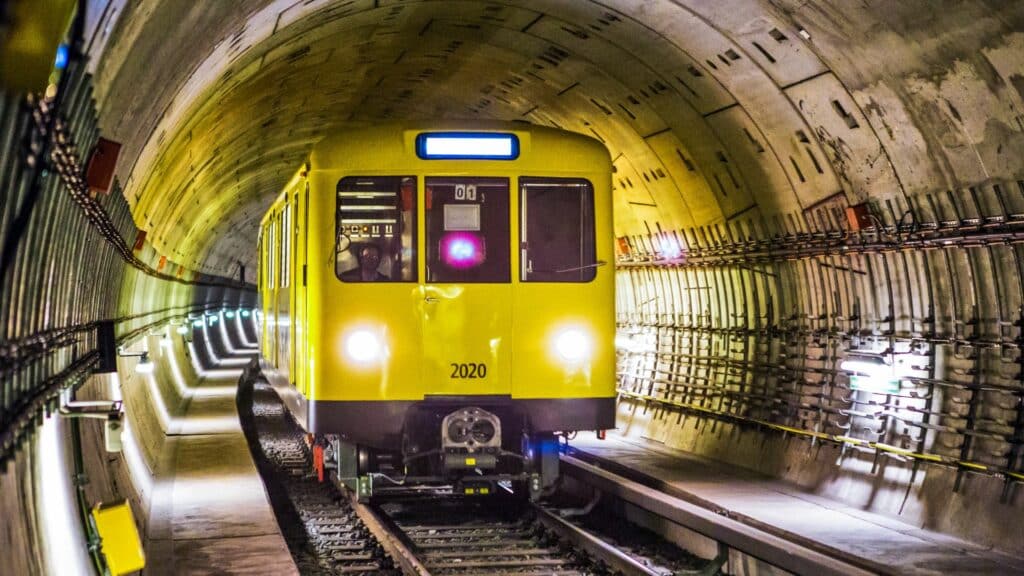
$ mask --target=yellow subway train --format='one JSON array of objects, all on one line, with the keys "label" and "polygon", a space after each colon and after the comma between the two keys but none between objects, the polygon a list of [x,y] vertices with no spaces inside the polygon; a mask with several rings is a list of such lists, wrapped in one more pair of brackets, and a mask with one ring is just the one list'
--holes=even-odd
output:
[{"label": "yellow subway train", "polygon": [[557,436],[580,430],[603,430],[615,426],[614,288],[610,155],[601,143],[579,134],[521,123],[441,122],[348,129],[319,143],[262,219],[259,237],[262,369],[298,422],[313,435],[325,468],[363,497],[419,487],[453,490],[460,494],[486,494],[508,486],[536,498],[552,488],[558,476]]}]

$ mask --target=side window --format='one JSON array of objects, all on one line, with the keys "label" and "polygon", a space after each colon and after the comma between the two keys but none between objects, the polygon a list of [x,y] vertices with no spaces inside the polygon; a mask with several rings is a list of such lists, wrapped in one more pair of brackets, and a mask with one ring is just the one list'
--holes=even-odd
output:
[{"label": "side window", "polygon": [[596,276],[593,186],[588,181],[579,179],[535,178],[520,178],[521,206],[520,222],[521,258],[520,280],[524,282],[589,282]]},{"label": "side window", "polygon": [[275,220],[275,246],[276,250],[275,259],[275,285],[278,287],[284,287],[283,274],[284,266],[283,249],[282,226],[284,214],[282,210]]},{"label": "side window", "polygon": [[268,287],[272,289],[277,287],[276,269],[277,255],[277,231],[277,217],[275,213],[271,218],[268,224],[268,240],[267,259]]},{"label": "side window", "polygon": [[281,222],[282,270],[281,283],[282,287],[289,287],[292,269],[291,271],[291,234],[289,233],[291,226],[292,204],[286,204],[284,210]]},{"label": "side window", "polygon": [[263,281],[263,267],[265,258],[263,250],[264,246],[263,229],[261,228],[258,233],[257,246],[257,285],[257,292],[262,292],[264,288]]},{"label": "side window", "polygon": [[417,188],[415,176],[377,176],[373,177],[346,177],[339,181],[337,188],[335,273],[343,282],[413,282],[417,281],[416,231]]}]

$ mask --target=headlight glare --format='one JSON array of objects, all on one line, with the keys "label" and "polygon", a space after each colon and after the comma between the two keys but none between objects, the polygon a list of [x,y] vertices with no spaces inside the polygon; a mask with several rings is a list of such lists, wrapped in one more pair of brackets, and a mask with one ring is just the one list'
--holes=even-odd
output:
[{"label": "headlight glare", "polygon": [[555,350],[562,359],[568,361],[573,362],[582,360],[587,357],[590,351],[590,343],[589,339],[584,332],[578,329],[569,329],[560,333],[555,340]]},{"label": "headlight glare", "polygon": [[363,363],[375,361],[380,357],[381,348],[381,344],[376,335],[367,330],[359,330],[350,334],[346,340],[345,350],[348,356],[354,361]]}]

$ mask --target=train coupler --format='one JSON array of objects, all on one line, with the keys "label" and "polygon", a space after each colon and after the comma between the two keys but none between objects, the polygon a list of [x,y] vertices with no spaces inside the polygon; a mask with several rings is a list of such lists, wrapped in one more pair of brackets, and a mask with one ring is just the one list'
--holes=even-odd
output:
[{"label": "train coupler", "polygon": [[446,470],[487,469],[492,469],[496,467],[497,463],[497,456],[492,453],[476,453],[453,452],[444,454],[443,465]]}]

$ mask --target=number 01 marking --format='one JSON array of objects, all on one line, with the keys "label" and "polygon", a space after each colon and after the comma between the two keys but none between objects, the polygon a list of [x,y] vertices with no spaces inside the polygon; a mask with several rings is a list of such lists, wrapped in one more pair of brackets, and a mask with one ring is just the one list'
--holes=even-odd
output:
[{"label": "number 01 marking", "polygon": [[477,192],[475,184],[457,184],[455,187],[454,198],[457,200],[466,200],[475,201],[477,197]]},{"label": "number 01 marking", "polygon": [[486,378],[487,372],[486,364],[482,363],[451,363],[450,366],[452,370],[450,378],[455,379],[479,379]]}]

